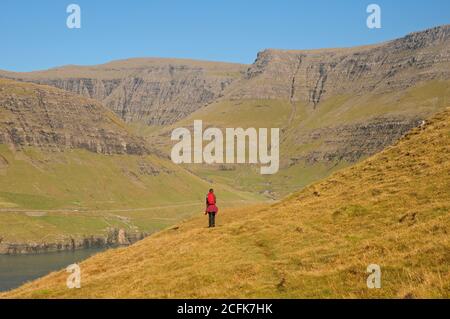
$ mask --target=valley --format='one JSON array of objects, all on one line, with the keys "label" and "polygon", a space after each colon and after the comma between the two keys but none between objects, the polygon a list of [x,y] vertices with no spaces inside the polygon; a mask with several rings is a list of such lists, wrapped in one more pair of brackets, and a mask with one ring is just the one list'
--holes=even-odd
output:
[{"label": "valley", "polygon": [[[169,160],[152,151],[142,138],[133,135],[122,121],[98,102],[46,86],[4,80],[0,80],[0,100],[2,104],[0,124],[0,139],[3,143],[0,148],[0,254],[69,250],[118,242],[118,230],[125,232],[127,239],[121,242],[132,242],[178,221],[199,213],[203,208],[203,197],[210,184],[174,164]],[[217,185],[225,207],[264,199],[247,192],[236,191],[228,186]]]},{"label": "valley", "polygon": [[[376,45],[348,48],[309,50],[262,50],[251,65],[178,59],[136,58],[92,66],[71,65],[27,73],[0,71],[0,254],[6,256],[99,249],[115,247],[82,262],[83,289],[65,289],[65,272],[58,271],[6,293],[0,297],[39,298],[244,298],[290,298],[449,297],[449,172],[450,25],[443,25]],[[220,210],[217,229],[206,230],[203,218],[206,192],[214,187]],[[384,289],[368,291],[365,286],[365,268],[372,263],[382,264]],[[235,144],[246,144],[246,131],[250,137],[271,129],[279,139],[257,141],[249,137],[248,147],[235,152]],[[216,139],[204,138],[203,131],[217,133]],[[201,123],[200,133],[196,132],[196,124]],[[276,167],[266,175],[263,170]]]},{"label": "valley", "polygon": [[[6,298],[255,298],[446,298],[450,296],[449,260],[450,204],[448,193],[450,186],[449,146],[450,130],[450,108],[428,119],[427,124],[410,132],[394,145],[354,166],[339,171],[320,182],[315,183],[275,204],[225,210],[220,214],[218,228],[206,230],[203,218],[195,218],[164,230],[127,248],[114,249],[94,256],[81,263],[83,286],[79,289],[68,289],[65,285],[67,274],[63,271],[56,272],[0,296]],[[374,263],[380,265],[382,272],[382,289],[366,289],[367,266]]]}]

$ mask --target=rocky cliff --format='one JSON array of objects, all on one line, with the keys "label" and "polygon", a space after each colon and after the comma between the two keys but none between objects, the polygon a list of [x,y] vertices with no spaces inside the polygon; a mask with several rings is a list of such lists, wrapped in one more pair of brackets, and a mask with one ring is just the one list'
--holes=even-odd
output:
[{"label": "rocky cliff", "polygon": [[7,144],[13,147],[36,146],[47,149],[56,150],[71,148],[79,148],[102,154],[145,154],[149,152],[143,140],[129,133],[121,120],[97,101],[89,99],[61,90],[52,87],[0,79],[0,144]]},{"label": "rocky cliff", "polygon": [[0,72],[0,76],[20,80],[50,85],[88,97],[102,102],[124,120],[128,122],[140,122],[153,125],[163,125],[172,123],[180,119],[220,97],[228,86],[241,76],[241,72],[245,70],[245,66],[237,64],[170,59],[146,59],[142,58],[111,62],[107,64],[92,67],[68,66],[40,72],[22,73]]},{"label": "rocky cliff", "polygon": [[[377,45],[352,48],[302,51],[276,50],[269,49],[259,53],[254,64],[249,67],[239,84],[231,88],[226,98],[233,101],[252,100],[284,100],[291,104],[291,110],[282,132],[284,142],[288,153],[282,161],[284,167],[305,159],[309,163],[341,161],[353,162],[380,151],[397,140],[412,128],[419,126],[424,119],[440,109],[447,106],[450,95],[449,85],[450,77],[450,24],[410,34],[402,38]],[[315,145],[306,151],[295,151],[296,146],[306,145]]]},{"label": "rocky cliff", "polygon": [[413,33],[402,38],[392,41],[377,45],[344,49],[330,49],[303,51],[273,50],[269,49],[259,53],[254,64],[249,67],[245,74],[245,79],[240,85],[235,87],[230,97],[234,99],[288,99],[292,101],[304,101],[314,107],[328,97],[341,94],[349,94],[358,95],[368,93],[383,93],[403,90],[424,82],[432,80],[450,78],[450,24],[421,32]]},{"label": "rocky cliff", "polygon": [[360,123],[313,129],[302,134],[296,135],[295,138],[298,144],[313,144],[319,141],[318,145],[314,149],[298,153],[282,164],[291,166],[296,164],[300,161],[304,161],[308,164],[325,163],[330,162],[334,163],[342,161],[352,163],[381,151],[402,137],[410,130],[421,125],[422,120],[413,118],[404,119],[386,118],[378,118],[365,123]]}]

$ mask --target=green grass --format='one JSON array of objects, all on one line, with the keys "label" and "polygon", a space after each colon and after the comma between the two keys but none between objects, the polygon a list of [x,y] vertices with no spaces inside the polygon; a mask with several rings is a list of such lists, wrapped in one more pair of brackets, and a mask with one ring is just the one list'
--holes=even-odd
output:
[{"label": "green grass", "polygon": [[318,180],[325,178],[333,172],[342,168],[350,165],[350,163],[342,162],[322,163],[318,163],[314,165],[307,165],[303,160],[294,165],[280,170],[277,174],[271,175],[261,175],[259,172],[259,166],[255,165],[247,165],[243,166],[237,165],[226,165],[227,169],[222,169],[215,166],[208,167],[191,165],[186,166],[197,175],[201,176],[215,183],[221,184],[232,185],[241,190],[244,190],[259,194],[266,194],[268,197],[281,198]]},{"label": "green grass", "polygon": [[0,197],[3,201],[3,205],[11,207],[31,207],[35,209],[53,209],[61,206],[63,203],[54,198],[50,198],[45,196],[31,194],[27,194],[4,192],[0,192]]},{"label": "green grass", "polygon": [[[207,182],[171,163],[155,156],[145,156],[103,155],[81,150],[71,150],[55,153],[29,148],[22,151],[13,151],[4,145],[0,145],[0,154],[7,164],[0,175],[0,233],[4,240],[11,242],[54,240],[69,236],[78,236],[105,233],[108,227],[132,228],[145,232],[154,232],[202,211],[206,192],[212,186],[217,190],[220,202],[222,207],[232,206],[236,203],[261,201],[265,198],[248,192],[237,191],[228,186]],[[43,212],[45,216],[30,216],[36,212]],[[129,220],[128,224],[123,223],[123,218]]]},{"label": "green grass", "polygon": [[176,127],[188,127],[193,125],[193,121],[197,119],[203,120],[204,127],[211,126],[221,128],[231,127],[234,128],[238,127],[247,128],[251,127],[258,128],[264,127],[271,128],[283,127],[288,120],[291,110],[291,106],[289,102],[284,100],[236,100],[238,101],[223,100],[211,104],[195,112],[179,122],[175,123]]},{"label": "green grass", "polygon": [[[33,209],[77,209],[81,208],[96,209],[138,208],[161,205],[167,205],[187,201],[203,200],[204,194],[210,185],[204,181],[168,161],[152,156],[129,156],[115,155],[107,156],[80,150],[75,150],[57,153],[48,153],[33,149],[28,149],[23,152],[12,153],[5,145],[0,145],[0,152],[9,162],[6,172],[0,176],[0,198],[5,202],[14,203],[18,208]],[[217,185],[222,194],[223,200],[229,200],[257,198],[250,194],[236,193],[230,188]]]}]

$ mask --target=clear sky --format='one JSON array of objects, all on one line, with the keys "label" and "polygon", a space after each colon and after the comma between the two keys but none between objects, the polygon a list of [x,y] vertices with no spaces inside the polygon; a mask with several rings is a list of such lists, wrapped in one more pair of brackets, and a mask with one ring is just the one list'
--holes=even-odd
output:
[{"label": "clear sky", "polygon": [[[0,69],[19,71],[28,71],[69,64],[87,65],[104,63],[113,60],[134,57],[172,57],[248,63],[252,63],[258,51],[267,48],[292,49],[306,49],[330,47],[343,47],[375,43],[403,36],[410,32],[450,23],[450,0],[444,0],[264,0],[70,0],[0,0]],[[382,8],[382,29],[369,29],[366,25],[366,7],[373,2]],[[66,25],[66,8],[71,2],[81,6],[81,29],[69,29]]]}]

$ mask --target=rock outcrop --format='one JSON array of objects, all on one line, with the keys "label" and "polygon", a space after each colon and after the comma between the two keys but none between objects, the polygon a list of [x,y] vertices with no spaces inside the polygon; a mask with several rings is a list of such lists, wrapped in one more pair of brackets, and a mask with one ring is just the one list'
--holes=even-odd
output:
[{"label": "rock outcrop", "polygon": [[132,244],[148,236],[148,233],[140,232],[128,232],[123,229],[112,228],[107,230],[106,234],[102,235],[96,235],[84,236],[77,238],[66,238],[56,242],[39,242],[17,243],[4,242],[0,238],[0,255],[34,254],[39,253],[52,252],[67,251],[91,248],[111,247],[124,246]]}]

